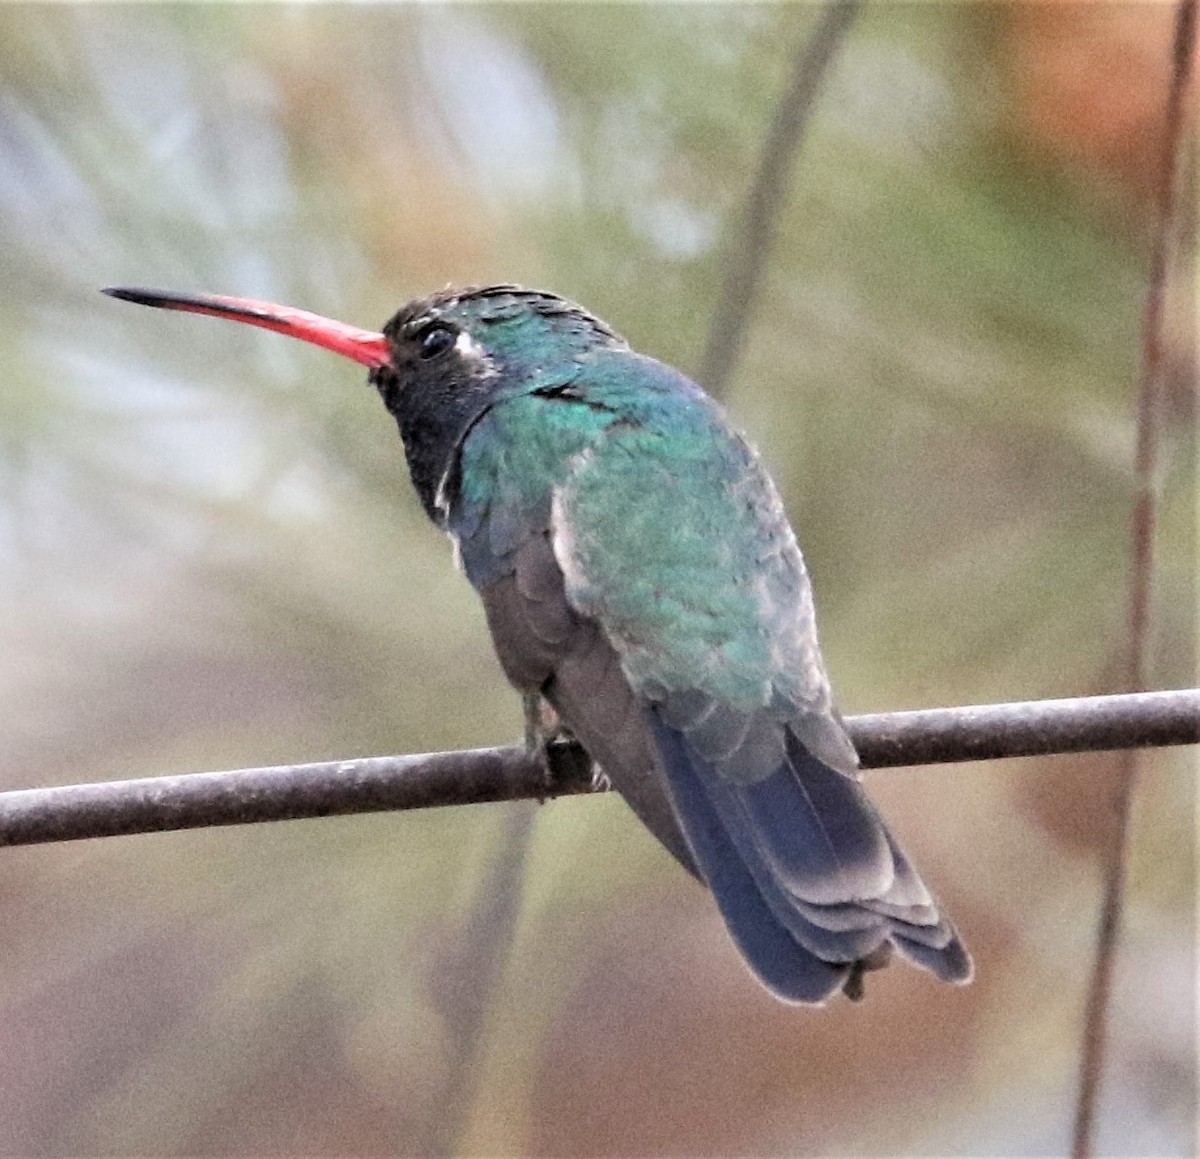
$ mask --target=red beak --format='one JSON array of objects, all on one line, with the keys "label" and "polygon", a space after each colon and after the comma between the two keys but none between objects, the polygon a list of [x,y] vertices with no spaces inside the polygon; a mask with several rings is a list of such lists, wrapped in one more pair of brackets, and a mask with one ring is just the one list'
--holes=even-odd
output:
[{"label": "red beak", "polygon": [[166,291],[106,287],[102,292],[113,297],[153,307],[214,316],[253,325],[306,341],[343,355],[373,369],[391,365],[391,344],[382,333],[367,331],[298,309],[254,300],[214,295],[189,295]]}]

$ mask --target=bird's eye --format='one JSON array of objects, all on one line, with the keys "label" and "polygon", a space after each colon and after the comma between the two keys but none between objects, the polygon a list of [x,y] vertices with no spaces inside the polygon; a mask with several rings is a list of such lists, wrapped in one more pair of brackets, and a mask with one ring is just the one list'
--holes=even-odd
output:
[{"label": "bird's eye", "polygon": [[419,355],[422,360],[431,360],[444,353],[455,345],[457,338],[456,332],[445,325],[434,323],[424,328],[417,336],[417,340],[419,347]]}]

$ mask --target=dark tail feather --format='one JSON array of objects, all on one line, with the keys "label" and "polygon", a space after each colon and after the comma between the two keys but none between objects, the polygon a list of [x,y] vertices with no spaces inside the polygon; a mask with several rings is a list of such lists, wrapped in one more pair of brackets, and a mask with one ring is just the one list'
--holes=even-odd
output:
[{"label": "dark tail feather", "polygon": [[970,981],[973,975],[973,963],[967,950],[951,926],[951,936],[946,945],[940,948],[934,948],[893,928],[893,941],[904,956],[914,963],[930,971],[941,980],[956,984],[964,984]]},{"label": "dark tail feather", "polygon": [[734,938],[754,971],[780,998],[819,1003],[840,987],[859,994],[863,972],[884,963],[891,942],[908,958],[946,981],[965,982],[971,975],[970,958],[951,925],[940,916],[933,898],[910,866],[857,782],[825,766],[789,736],[788,761],[770,776],[745,785],[718,775],[682,732],[665,724],[653,709],[649,715],[680,824]]},{"label": "dark tail feather", "polygon": [[691,849],[736,944],[761,981],[781,1000],[800,1003],[820,1003],[841,988],[851,973],[849,965],[828,963],[802,947],[774,916],[750,872],[729,839],[695,771],[681,734],[665,725],[652,712],[651,719],[670,784],[673,799]]}]

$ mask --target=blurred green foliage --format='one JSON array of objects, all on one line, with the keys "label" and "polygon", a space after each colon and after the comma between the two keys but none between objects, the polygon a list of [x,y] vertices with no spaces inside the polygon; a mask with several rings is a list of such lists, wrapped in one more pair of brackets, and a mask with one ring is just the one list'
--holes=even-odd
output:
[{"label": "blurred green foliage", "polygon": [[[259,332],[136,311],[95,294],[101,284],[150,285],[272,298],[369,326],[445,282],[523,281],[581,300],[653,355],[694,369],[772,103],[817,10],[806,6],[6,6],[0,12],[0,711],[3,787],[503,742],[519,734],[519,709],[492,656],[479,606],[409,491],[396,432],[352,367]],[[1111,761],[1091,757],[879,775],[876,793],[977,951],[979,982],[953,993],[904,968],[877,978],[864,1005],[790,1011],[761,994],[737,961],[709,902],[613,799],[512,808],[466,808],[7,851],[0,883],[0,1154],[1046,1154],[1065,1147]],[[826,652],[846,711],[1103,691],[1120,671],[1139,319],[1146,270],[1145,207],[1113,174],[1057,158],[1037,141],[1006,53],[1022,28],[1003,8],[909,4],[868,8],[837,65],[802,155],[731,407],[762,448],[784,492],[817,583]],[[1195,894],[1191,770],[1182,755],[1151,756],[1136,820],[1132,892],[1101,1141],[1111,1154],[1192,1153]],[[1188,229],[1171,297],[1154,683],[1195,682],[1195,430]]]}]

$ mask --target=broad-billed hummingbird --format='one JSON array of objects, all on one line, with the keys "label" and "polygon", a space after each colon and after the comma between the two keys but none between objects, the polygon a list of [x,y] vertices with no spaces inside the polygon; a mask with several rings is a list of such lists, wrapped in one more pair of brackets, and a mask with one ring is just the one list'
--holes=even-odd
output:
[{"label": "broad-billed hummingbird", "polygon": [[973,971],[967,950],[868,799],[860,783],[857,755],[836,710],[818,644],[809,578],[779,496],[758,456],[715,401],[676,369],[636,352],[608,325],[562,297],[507,284],[448,290],[404,306],[379,332],[365,331],[295,309],[251,300],[135,289],[104,291],[139,304],[233,319],[310,341],[370,367],[369,379],[398,423],[413,484],[430,518],[452,538],[457,558],[481,598],[502,668],[517,690],[548,703],[655,836],[712,892],[736,945],[762,983],[782,1000],[819,1004],[838,990],[861,997],[863,973],[886,964],[893,947],[943,980],[964,984]]}]

